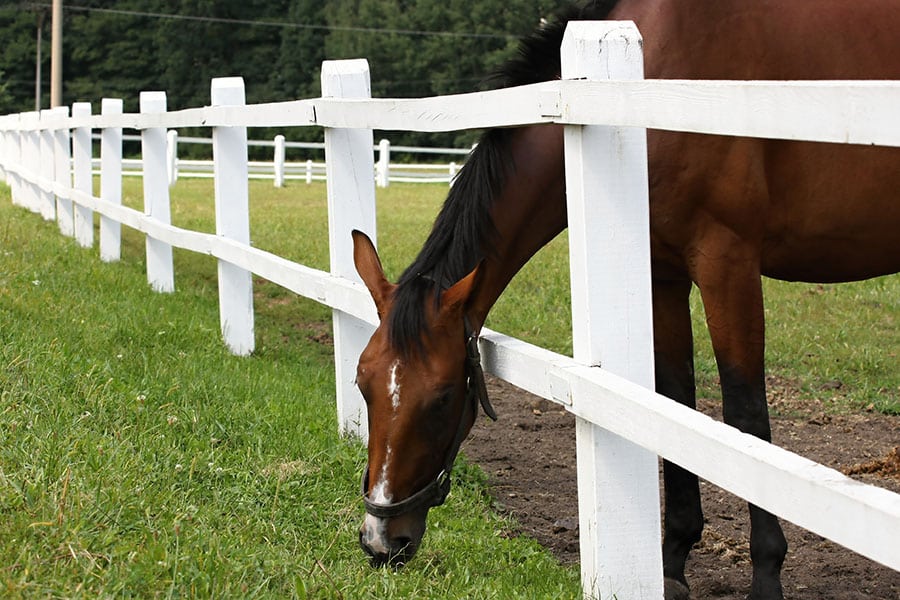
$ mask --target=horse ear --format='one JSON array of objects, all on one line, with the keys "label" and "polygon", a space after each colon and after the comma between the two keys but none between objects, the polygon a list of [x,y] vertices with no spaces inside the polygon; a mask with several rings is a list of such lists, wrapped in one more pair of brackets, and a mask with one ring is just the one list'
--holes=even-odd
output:
[{"label": "horse ear", "polygon": [[386,308],[393,291],[394,285],[387,280],[384,274],[382,265],[375,248],[369,237],[361,231],[353,230],[352,234],[354,246],[353,256],[356,269],[369,291],[375,303],[379,318],[386,314]]},{"label": "horse ear", "polygon": [[441,312],[444,313],[463,308],[476,288],[479,281],[479,274],[481,270],[481,263],[467,275],[458,281],[444,292],[441,297]]}]

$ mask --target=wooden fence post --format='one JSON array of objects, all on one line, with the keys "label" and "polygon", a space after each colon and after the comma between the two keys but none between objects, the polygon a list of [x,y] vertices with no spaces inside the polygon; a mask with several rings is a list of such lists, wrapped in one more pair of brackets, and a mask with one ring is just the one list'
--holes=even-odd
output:
[{"label": "wooden fence post", "polygon": [[[217,235],[246,245],[250,245],[249,212],[247,128],[217,126],[212,130]],[[221,329],[224,341],[232,353],[238,355],[248,355],[254,351],[254,326],[252,273],[220,259],[218,265],[218,279]],[[212,79],[211,98],[213,106],[245,106],[245,91],[243,79],[238,77]]]},{"label": "wooden fence post", "polygon": [[[93,196],[92,165],[92,152],[91,131],[90,127],[80,127],[75,129],[72,134],[73,152],[73,189]],[[75,233],[76,240],[79,245],[86,248],[92,247],[94,235],[93,218],[93,211],[89,208],[76,204],[74,217]],[[91,104],[84,102],[73,103],[72,113],[74,117],[87,117],[91,115]]]},{"label": "wooden fence post", "polygon": [[40,129],[38,133],[38,148],[39,158],[34,172],[39,176],[37,191],[39,199],[38,209],[42,217],[46,220],[54,220],[56,216],[56,209],[54,196],[49,187],[54,182],[54,171],[55,161],[53,152],[54,148],[53,132],[49,127],[54,114],[52,109],[42,109],[39,114],[40,124]]},{"label": "wooden fence post", "polygon": [[280,134],[274,138],[273,166],[274,180],[274,187],[279,188],[284,187],[285,169],[285,136]]},{"label": "wooden fence post", "polygon": [[[333,275],[360,281],[354,266],[351,230],[357,229],[366,233],[375,242],[376,225],[375,208],[373,134],[372,129],[341,129],[325,128],[325,143],[330,253],[330,270]],[[354,384],[358,359],[374,330],[370,324],[336,310],[333,314],[338,422],[342,433],[356,434],[365,441],[368,435],[367,416],[364,400]],[[368,63],[364,60],[324,61],[321,76],[323,97],[356,98],[371,98],[370,77]]]},{"label": "wooden fence post", "polygon": [[390,142],[386,139],[381,139],[378,145],[379,153],[379,157],[376,174],[377,174],[377,186],[383,188],[388,188],[390,181]]},{"label": "wooden fence post", "polygon": [[[574,359],[585,364],[599,366],[651,389],[654,385],[646,133],[644,129],[598,126],[567,126],[565,136],[572,295],[573,336]],[[626,600],[663,597],[658,472],[657,455],[580,418],[576,424],[582,581],[585,596]],[[567,28],[561,50],[563,78],[610,79],[643,79],[642,38],[632,22],[571,22]]]},{"label": "wooden fence post", "polygon": [[[54,181],[57,186],[57,191],[69,191],[72,187],[71,168],[70,163],[71,155],[70,131],[65,125],[54,130],[53,135]],[[56,194],[56,213],[57,221],[61,234],[70,237],[74,236],[74,222],[73,203],[71,197],[64,197]],[[53,109],[54,114],[59,118],[69,117],[69,107],[61,106]]]},{"label": "wooden fence post", "polygon": [[[0,181],[6,182],[8,186],[10,182],[10,174],[5,167],[10,163],[11,157],[10,153],[11,149],[11,141],[13,132],[8,130],[2,129],[0,132]],[[13,113],[0,117],[0,123],[7,125],[15,116]]]},{"label": "wooden fence post", "polygon": [[40,134],[37,128],[40,122],[40,111],[30,111],[22,114],[22,124],[25,129],[22,147],[22,164],[24,168],[24,175],[22,179],[22,205],[31,211],[37,213],[41,212],[41,200],[37,178],[40,173]]},{"label": "wooden fence post", "polygon": [[[101,130],[101,171],[100,194],[101,199],[111,204],[120,205],[122,200],[122,129],[112,127]],[[114,262],[119,260],[121,255],[121,223],[101,214],[100,221],[100,259],[105,262]],[[118,115],[123,113],[123,103],[121,99],[104,98],[101,103],[101,115]]]},{"label": "wooden fence post", "polygon": [[[147,216],[165,224],[171,224],[171,217],[166,160],[166,128],[156,127],[142,130],[142,148],[144,211]],[[155,291],[167,293],[175,291],[172,246],[148,235],[146,240],[147,274],[149,283]],[[143,114],[166,113],[166,92],[140,92],[140,109]]]},{"label": "wooden fence post", "polygon": [[170,187],[174,185],[178,179],[178,134],[177,130],[168,130],[166,134],[167,144],[167,153],[166,157],[167,169],[167,180]]},{"label": "wooden fence post", "polygon": [[22,200],[21,182],[20,171],[24,165],[23,156],[23,152],[24,136],[20,128],[22,124],[22,114],[17,114],[6,118],[11,120],[15,119],[16,129],[7,132],[7,147],[5,152],[5,156],[8,163],[12,168],[6,171],[6,181],[10,187],[12,204],[16,206],[22,206]]}]

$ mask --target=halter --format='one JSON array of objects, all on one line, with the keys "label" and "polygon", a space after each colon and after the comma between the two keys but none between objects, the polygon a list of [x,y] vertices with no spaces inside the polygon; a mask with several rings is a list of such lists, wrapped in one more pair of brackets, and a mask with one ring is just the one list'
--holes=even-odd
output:
[{"label": "halter", "polygon": [[[391,503],[376,503],[368,500],[369,478],[369,468],[367,463],[364,469],[361,484],[362,497],[367,513],[378,518],[391,518],[422,509],[426,509],[443,504],[450,490],[451,484],[450,474],[460,447],[466,435],[466,415],[464,410],[459,423],[454,440],[445,458],[443,467],[434,480],[416,493],[399,502]],[[478,345],[478,336],[466,315],[464,322],[466,345],[466,397],[473,413],[477,414],[479,404],[491,420],[497,420],[497,416],[488,398]]]}]

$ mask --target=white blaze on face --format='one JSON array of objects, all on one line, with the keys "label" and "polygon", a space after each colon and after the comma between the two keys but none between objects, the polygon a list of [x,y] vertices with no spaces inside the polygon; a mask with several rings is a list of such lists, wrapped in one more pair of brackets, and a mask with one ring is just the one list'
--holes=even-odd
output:
[{"label": "white blaze on face", "polygon": [[[364,525],[367,543],[371,549],[380,552],[388,552],[387,533],[387,520],[366,513]],[[388,443],[386,450],[386,454],[377,479],[377,483],[369,489],[369,500],[377,504],[390,504],[393,498],[389,485],[387,474],[392,455],[392,449]],[[387,391],[390,398],[392,407],[395,414],[399,407],[401,391],[400,378],[401,364],[399,359],[392,362],[389,372]]]},{"label": "white blaze on face", "polygon": [[399,372],[401,364],[398,358],[391,366],[389,374],[388,391],[389,396],[391,399],[393,409],[396,411],[399,407],[401,388],[399,381]]},{"label": "white blaze on face", "polygon": [[[387,533],[387,520],[367,514],[364,527],[366,534],[366,542],[371,549],[377,552],[388,552]],[[390,504],[393,497],[387,475],[388,466],[391,462],[392,449],[389,443],[385,451],[385,456],[375,484],[369,492],[369,500],[377,504]],[[387,391],[395,415],[400,407],[400,359],[394,361],[388,373],[388,382]]]},{"label": "white blaze on face", "polygon": [[[389,552],[387,540],[387,520],[366,513],[364,523],[364,529],[368,546],[375,551],[385,553]],[[392,449],[388,446],[385,459],[379,474],[378,483],[369,490],[369,501],[379,504],[389,504],[393,498],[389,490],[387,476],[387,469],[391,459]]]}]

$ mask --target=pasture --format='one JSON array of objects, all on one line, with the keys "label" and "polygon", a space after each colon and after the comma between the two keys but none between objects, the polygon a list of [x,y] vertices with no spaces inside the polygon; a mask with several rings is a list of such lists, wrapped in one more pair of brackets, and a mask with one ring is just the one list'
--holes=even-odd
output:
[{"label": "pasture", "polygon": [[[0,570],[0,596],[95,597],[99,596],[364,598],[449,597],[575,597],[579,592],[578,569],[562,567],[533,541],[507,536],[512,524],[492,514],[477,469],[461,470],[449,509],[434,512],[429,540],[420,559],[401,574],[369,568],[357,546],[357,528],[363,512],[357,486],[365,448],[338,437],[334,403],[333,358],[326,312],[261,283],[257,287],[257,353],[248,359],[231,356],[219,341],[214,260],[176,252],[178,292],[171,296],[152,293],[146,285],[142,239],[125,230],[122,263],[108,266],[58,233],[56,225],[11,205],[7,188],[0,187]],[[256,231],[272,223],[273,237],[260,236],[260,245],[283,244],[289,252],[325,254],[312,206],[324,197],[324,186],[288,188],[273,198],[270,186],[253,186]],[[192,220],[202,229],[210,226],[212,182],[185,182],[174,190],[173,210],[177,224]],[[126,202],[137,202],[141,180],[126,180]]]},{"label": "pasture", "polygon": [[[55,225],[10,205],[8,190],[0,191],[0,416],[0,509],[5,517],[0,544],[3,587],[12,594],[76,596],[130,592],[142,595],[270,595],[305,597],[576,597],[579,587],[577,569],[562,568],[532,541],[507,537],[512,524],[492,514],[480,472],[464,466],[447,507],[434,510],[421,554],[400,574],[368,569],[355,542],[362,509],[357,487],[365,450],[337,437],[329,311],[264,282],[256,282],[257,350],[252,358],[231,357],[219,341],[214,260],[176,251],[176,294],[169,296],[150,293],[143,273],[144,239],[125,229],[122,264],[106,265],[59,234]],[[900,276],[860,283],[824,286],[766,281],[769,373],[798,383],[804,394],[825,400],[832,411],[878,410],[900,414]],[[494,310],[487,326],[557,351],[572,352],[565,236],[545,248],[518,276]],[[279,190],[251,181],[251,237],[255,246],[320,269],[328,266],[324,184],[294,185]],[[446,187],[397,185],[379,192],[379,246],[389,277],[396,277],[424,240]],[[214,232],[211,181],[181,181],[172,191],[172,224]],[[699,307],[694,314],[701,396],[717,394],[715,369]],[[125,179],[125,204],[140,207],[140,179]]]}]

